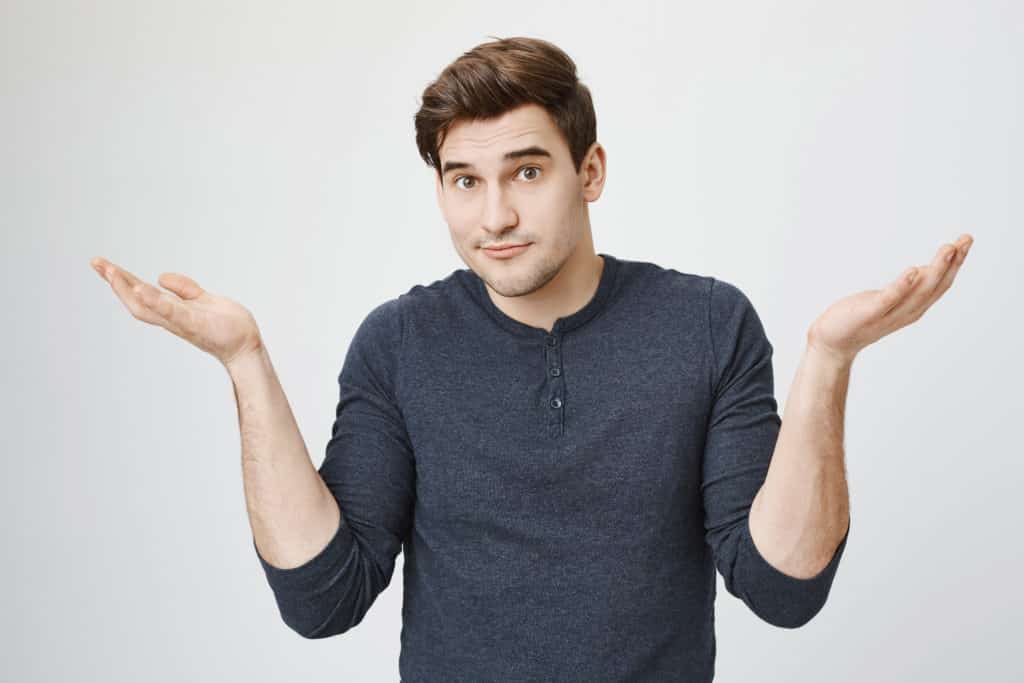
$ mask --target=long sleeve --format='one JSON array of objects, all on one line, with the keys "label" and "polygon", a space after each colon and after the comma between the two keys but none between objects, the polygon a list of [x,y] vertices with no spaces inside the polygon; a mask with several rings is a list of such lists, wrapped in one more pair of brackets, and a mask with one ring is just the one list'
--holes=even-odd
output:
[{"label": "long sleeve", "polygon": [[754,545],[749,526],[749,509],[766,476],[781,426],[774,394],[772,359],[773,350],[760,319],[748,298],[733,284],[712,278],[708,297],[711,340],[713,405],[709,418],[702,472],[702,491],[705,514],[705,537],[728,592],[742,600],[761,619],[776,626],[795,629],[811,620],[824,606],[849,534],[848,529],[829,564],[817,576],[802,580],[784,573],[767,562]]},{"label": "long sleeve", "polygon": [[319,473],[338,503],[342,516],[337,532],[322,551],[300,567],[285,569],[272,566],[256,552],[272,589],[283,621],[305,638],[323,638],[342,633],[358,625],[376,598],[390,584],[396,559],[411,528],[415,490],[415,469],[412,450],[395,394],[395,381],[402,341],[402,324],[398,299],[392,299],[373,309],[359,326],[348,349],[338,381],[339,397],[333,429]]}]

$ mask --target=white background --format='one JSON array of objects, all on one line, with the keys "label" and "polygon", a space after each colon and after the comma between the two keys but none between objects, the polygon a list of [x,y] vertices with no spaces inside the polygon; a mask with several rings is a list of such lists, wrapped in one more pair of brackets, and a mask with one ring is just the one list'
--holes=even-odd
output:
[{"label": "white background", "polygon": [[355,327],[376,304],[462,267],[434,198],[433,174],[415,151],[413,119],[423,88],[451,61],[491,35],[544,37],[568,51],[592,91],[610,175],[601,199],[590,206],[596,250],[730,281],[751,296],[775,349],[776,392],[782,409],[810,322],[834,300],[858,290],[882,287],[911,265],[928,263],[941,244],[969,231],[976,242],[953,287],[921,320],[863,351],[853,368],[845,425],[852,519],[849,543],[825,608],[804,628],[785,631],[761,621],[719,583],[717,681],[1020,681],[1021,539],[1021,301],[1024,6],[1017,2],[501,3],[55,2],[7,0],[0,5],[0,203],[3,310],[2,417],[3,679],[14,681],[397,681],[403,556],[388,587],[359,627],[331,640],[305,641],[282,624],[253,549],[242,492],[237,414],[229,378],[218,362],[164,330],[135,320],[88,264],[100,254],[153,283],[162,271],[181,271],[254,312],[315,464],[322,460],[337,402],[337,373]]}]

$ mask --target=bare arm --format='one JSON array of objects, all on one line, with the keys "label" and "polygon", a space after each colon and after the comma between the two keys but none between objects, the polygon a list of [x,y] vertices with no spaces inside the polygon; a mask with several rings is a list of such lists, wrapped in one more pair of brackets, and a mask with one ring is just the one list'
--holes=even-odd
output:
[{"label": "bare arm", "polygon": [[867,346],[917,320],[949,289],[974,239],[965,232],[952,244],[943,244],[928,266],[912,267],[882,290],[865,290],[839,300],[815,321],[808,333],[808,342],[787,402],[785,416],[765,483],[755,498],[750,513],[750,527],[759,550],[774,566],[797,577],[812,577],[828,564],[849,526],[849,499],[845,474],[843,440],[845,403],[852,365],[858,353]]},{"label": "bare arm", "polygon": [[339,528],[340,512],[336,502],[311,461],[252,314],[235,301],[204,290],[193,279],[178,273],[163,273],[158,280],[165,292],[101,257],[90,261],[95,271],[104,278],[135,319],[164,328],[218,359],[226,367],[233,384],[238,410],[242,448],[242,466],[247,507],[257,551],[272,565],[288,569],[302,564],[324,548]]},{"label": "bare arm", "polygon": [[[714,393],[703,463],[703,489],[707,539],[728,591],[741,599],[763,620],[781,628],[798,628],[809,622],[825,605],[846,544],[845,535],[839,545],[821,548],[814,543],[832,543],[824,534],[809,529],[809,518],[820,511],[829,514],[839,507],[830,489],[816,488],[832,473],[824,466],[825,456],[817,453],[818,463],[797,462],[791,441],[797,438],[801,424],[824,419],[820,414],[808,415],[807,400],[818,401],[825,382],[835,393],[846,390],[837,386],[839,370],[825,376],[828,369],[813,364],[813,358],[805,359],[797,385],[790,394],[785,423],[780,419],[774,394],[773,349],[753,304],[740,289],[728,282],[713,280],[709,291]],[[833,551],[825,566],[817,566],[819,557],[829,550]]]},{"label": "bare arm", "polygon": [[136,319],[162,327],[216,357],[227,369],[236,398],[241,438],[243,482],[254,546],[285,623],[305,638],[325,638],[356,627],[392,576],[396,557],[411,527],[415,476],[412,448],[395,397],[392,379],[402,337],[397,298],[378,307],[360,325],[339,378],[339,401],[322,468],[315,470],[252,314],[233,300],[204,291],[193,279],[179,273],[163,273],[158,280],[164,292],[104,259],[96,258],[90,263]]},{"label": "bare arm", "polygon": [[779,570],[793,577],[805,579],[818,575],[830,562],[847,531],[849,523],[849,502],[844,460],[843,437],[844,411],[852,361],[833,361],[830,356],[820,354],[810,344],[804,353],[788,398],[781,427],[764,484],[754,499],[748,517],[752,538],[764,558]]},{"label": "bare arm", "polygon": [[241,442],[243,483],[249,520],[258,552],[273,566],[285,569],[301,566],[325,548],[338,529],[341,514],[337,503],[313,464],[265,346],[261,344],[258,349],[240,356],[225,365],[233,385],[238,411]]}]

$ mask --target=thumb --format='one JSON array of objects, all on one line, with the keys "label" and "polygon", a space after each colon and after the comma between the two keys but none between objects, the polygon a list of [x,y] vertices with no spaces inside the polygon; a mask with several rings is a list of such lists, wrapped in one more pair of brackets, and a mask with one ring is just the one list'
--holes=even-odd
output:
[{"label": "thumb", "polygon": [[163,287],[173,292],[183,299],[188,300],[194,299],[202,295],[204,291],[194,280],[180,273],[162,273],[158,279],[159,284]]}]

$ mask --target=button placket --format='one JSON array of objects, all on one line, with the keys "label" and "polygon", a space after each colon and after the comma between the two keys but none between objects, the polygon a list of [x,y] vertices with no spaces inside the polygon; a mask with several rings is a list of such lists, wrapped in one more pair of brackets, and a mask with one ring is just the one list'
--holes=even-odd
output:
[{"label": "button placket", "polygon": [[558,336],[551,334],[546,339],[546,371],[550,379],[550,391],[548,401],[548,409],[550,413],[547,424],[549,433],[553,438],[561,435],[563,426],[565,400],[564,395],[564,380],[562,376],[560,345]]}]

